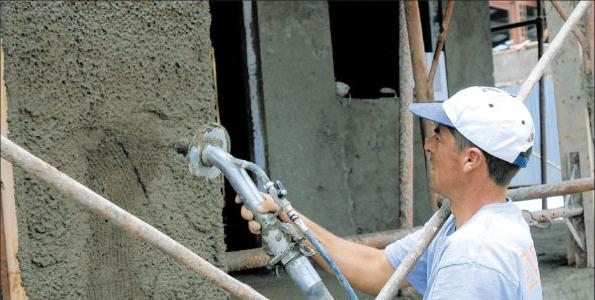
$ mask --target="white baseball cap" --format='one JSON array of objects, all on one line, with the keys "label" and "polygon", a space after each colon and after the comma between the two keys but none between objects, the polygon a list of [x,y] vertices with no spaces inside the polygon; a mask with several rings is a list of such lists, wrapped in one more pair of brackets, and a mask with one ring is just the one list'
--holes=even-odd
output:
[{"label": "white baseball cap", "polygon": [[409,106],[409,111],[418,116],[427,119],[455,128],[467,139],[486,152],[498,158],[521,167],[525,167],[529,159],[525,152],[534,145],[534,127],[533,120],[526,106],[519,100],[500,89],[489,87],[469,87],[458,92],[444,102],[424,103],[414,103]]}]

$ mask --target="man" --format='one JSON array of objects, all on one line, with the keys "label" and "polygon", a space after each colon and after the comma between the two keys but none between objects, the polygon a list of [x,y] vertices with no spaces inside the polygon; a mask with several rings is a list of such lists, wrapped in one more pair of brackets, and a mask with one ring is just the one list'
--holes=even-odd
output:
[{"label": "man", "polygon": [[[436,122],[434,134],[426,139],[424,147],[430,159],[430,175],[433,190],[451,200],[451,215],[409,275],[407,281],[428,299],[542,299],[542,293],[539,273],[535,251],[529,228],[517,207],[506,197],[508,184],[519,169],[526,166],[534,141],[533,121],[525,105],[502,90],[488,87],[471,87],[460,91],[442,103],[419,103],[411,105],[409,109],[415,115]],[[350,242],[336,236],[304,217],[306,223],[329,252],[355,289],[376,295],[409,251],[419,239],[421,231],[416,232],[380,250]],[[251,232],[258,234],[261,226],[252,219],[252,214],[242,207],[242,216],[248,220]],[[268,199],[260,209],[270,211],[279,208]],[[328,271],[331,271],[317,254],[314,259]]]}]

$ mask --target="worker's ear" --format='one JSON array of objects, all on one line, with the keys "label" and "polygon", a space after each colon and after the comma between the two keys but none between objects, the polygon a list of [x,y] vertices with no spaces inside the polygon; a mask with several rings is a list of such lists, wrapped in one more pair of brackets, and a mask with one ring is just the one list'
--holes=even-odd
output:
[{"label": "worker's ear", "polygon": [[468,173],[472,172],[478,168],[479,166],[485,162],[485,159],[481,150],[475,147],[469,147],[463,151],[463,160],[464,158],[463,167],[463,172]]}]

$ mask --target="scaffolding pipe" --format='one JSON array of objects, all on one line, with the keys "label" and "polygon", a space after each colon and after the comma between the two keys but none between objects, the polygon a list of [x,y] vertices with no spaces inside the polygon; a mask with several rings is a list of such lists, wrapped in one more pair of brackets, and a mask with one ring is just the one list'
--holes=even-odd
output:
[{"label": "scaffolding pipe", "polygon": [[450,202],[448,199],[444,199],[440,208],[430,219],[423,228],[423,231],[417,244],[412,248],[399,265],[394,273],[393,273],[376,298],[376,300],[388,300],[393,298],[397,293],[410,271],[415,265],[420,257],[425,251],[450,214]]},{"label": "scaffolding pipe", "polygon": [[[511,200],[516,201],[564,195],[584,192],[593,190],[595,178],[590,177],[580,179],[564,181],[558,183],[532,186],[513,189],[509,189],[508,196]],[[267,265],[269,258],[262,248],[255,249],[236,251],[226,253],[226,261],[229,271],[239,271],[249,269],[264,267]],[[352,236],[345,239],[358,243],[380,249],[381,249],[393,242],[404,237],[408,234],[420,229],[422,227],[415,227],[411,229],[401,229],[378,232]]]},{"label": "scaffolding pipe", "polygon": [[455,1],[453,0],[448,0],[447,6],[444,19],[442,25],[442,30],[439,35],[437,45],[433,57],[433,59],[429,75],[428,76],[428,85],[433,91],[433,83],[440,55],[444,45],[448,31],[449,25],[452,15],[454,9]]},{"label": "scaffolding pipe", "polygon": [[594,18],[595,16],[595,5],[591,5],[591,6],[585,17],[585,24],[588,40],[587,44],[588,46],[588,57],[586,69],[586,73],[590,75],[593,71],[593,69],[595,62],[595,30],[594,32],[595,22]]},{"label": "scaffolding pipe", "polygon": [[[594,190],[594,177],[563,181],[558,183],[532,186],[512,189],[509,189],[508,196],[512,201],[518,201],[571,194]],[[226,260],[229,271],[239,271],[243,270],[263,267],[267,265],[269,258],[262,248],[229,252],[226,255]],[[420,229],[422,227],[415,227],[407,230],[399,229],[352,236],[345,239],[358,243],[366,245],[376,248],[381,249],[393,242],[404,237],[408,234]]]},{"label": "scaffolding pipe", "polygon": [[400,212],[399,216],[400,228],[409,228],[413,227],[413,151],[414,144],[413,139],[413,115],[408,110],[409,105],[413,103],[413,86],[411,54],[403,4],[400,1],[399,8],[399,94],[400,101],[399,118],[400,122],[399,133],[400,137],[399,158],[399,194]]},{"label": "scaffolding pipe", "polygon": [[558,208],[545,210],[533,211],[534,212],[523,210],[523,217],[529,224],[531,221],[540,222],[549,222],[554,219],[559,218],[569,218],[577,216],[582,215],[583,211],[582,207],[567,208],[567,207]]},{"label": "scaffolding pipe", "polygon": [[531,186],[513,189],[508,189],[508,196],[511,200],[516,201],[533,199],[571,194],[594,190],[594,177],[563,181],[558,183]]},{"label": "scaffolding pipe", "polygon": [[[424,227],[421,239],[418,243],[407,255],[395,272],[384,286],[376,299],[390,299],[396,295],[399,288],[412,268],[431,242],[436,234],[450,214],[450,203],[446,198],[442,206],[432,217]],[[408,1],[405,3],[407,24],[410,37],[415,84],[419,102],[428,101],[427,86],[423,91],[419,85],[424,83],[418,78],[424,73],[425,69],[423,58],[423,39],[421,36],[421,25],[418,5],[416,1]],[[524,102],[533,86],[543,74],[545,67],[559,50],[563,41],[568,34],[570,28],[585,11],[589,4],[587,1],[581,1],[570,17],[568,22],[566,22],[546,52],[534,68],[528,78],[521,87],[519,94],[517,98]],[[424,133],[427,133],[428,127],[423,126]]]},{"label": "scaffolding pipe", "polygon": [[[449,201],[445,201],[439,211],[435,213],[425,227],[423,228],[424,232],[421,239],[415,247],[409,253],[385,285],[376,299],[390,299],[395,296],[399,288],[412,268],[413,268],[419,258],[427,248],[434,237],[450,214],[450,205]],[[572,180],[554,184],[549,184],[509,190],[509,197],[514,200],[529,199],[582,192],[594,189],[594,177]],[[583,208],[563,208],[559,209],[545,210],[533,212],[531,219],[537,221],[545,221],[549,218],[552,219],[562,217],[576,216],[582,213]]]},{"label": "scaffolding pipe", "polygon": [[[225,258],[228,271],[240,271],[249,269],[266,267],[270,258],[262,248],[227,252]],[[403,229],[391,230],[373,233],[357,235],[344,238],[350,241],[379,249],[381,249],[394,242],[422,228],[423,227],[414,227],[409,229]]]},{"label": "scaffolding pipe", "polygon": [[[545,87],[543,75],[541,76],[538,83],[539,109],[540,123],[539,121],[540,139],[540,154],[541,158],[540,163],[540,175],[542,184],[547,184],[547,159],[548,155],[547,146],[546,121],[547,121],[546,115],[547,111],[544,88]],[[538,44],[538,60],[543,56],[543,24],[544,19],[543,10],[541,1],[537,1],[537,15],[536,24]],[[542,209],[547,209],[547,199],[545,196],[542,200]]]},{"label": "scaffolding pipe", "polygon": [[564,41],[568,36],[572,28],[578,21],[585,12],[591,3],[590,1],[580,1],[568,19],[563,25],[560,30],[536,65],[533,69],[528,77],[521,87],[516,97],[523,102],[526,100],[536,82],[543,76],[546,67],[557,53],[558,53]]},{"label": "scaffolding pipe", "polygon": [[[421,238],[411,251],[407,255],[383,287],[376,299],[392,299],[397,293],[401,285],[408,274],[431,242],[446,220],[450,215],[450,201],[443,198],[442,205],[430,219],[422,229]],[[407,27],[409,38],[416,91],[418,102],[431,102],[429,95],[430,91],[425,73],[425,54],[418,1],[407,1],[400,6],[405,8],[406,15]],[[430,137],[433,129],[433,123],[422,119],[422,131],[423,137]],[[429,188],[431,205],[433,209],[437,209],[439,196]],[[425,157],[427,181],[430,188],[431,182],[429,169],[430,165],[429,158],[426,154]]]},{"label": "scaffolding pipe", "polygon": [[1,157],[17,165],[49,186],[55,188],[64,194],[76,200],[81,204],[87,207],[115,225],[134,236],[153,245],[178,262],[203,275],[210,281],[242,299],[268,299],[249,286],[237,280],[211,264],[190,250],[152,226],[148,224],[99,195],[88,188],[17,145],[2,135],[1,140]]},{"label": "scaffolding pipe", "polygon": [[[564,22],[566,22],[567,21],[569,16],[567,12],[560,2],[556,0],[549,0],[552,5],[556,10]],[[589,48],[585,46],[585,38],[581,31],[579,30],[577,25],[576,24],[572,26],[572,31],[579,43],[583,49],[584,52],[585,50]]]},{"label": "scaffolding pipe", "polygon": [[[418,1],[400,1],[404,4],[411,55],[413,73],[417,102],[425,103],[434,101],[429,96],[429,88],[427,84],[427,80],[425,62],[425,53]],[[426,175],[431,206],[434,212],[438,209],[437,203],[439,198],[437,194],[433,192],[431,188],[430,168],[429,158],[424,151],[426,170]],[[422,142],[425,143],[425,138],[432,136],[434,127],[433,123],[425,119],[421,119],[422,135]]]}]

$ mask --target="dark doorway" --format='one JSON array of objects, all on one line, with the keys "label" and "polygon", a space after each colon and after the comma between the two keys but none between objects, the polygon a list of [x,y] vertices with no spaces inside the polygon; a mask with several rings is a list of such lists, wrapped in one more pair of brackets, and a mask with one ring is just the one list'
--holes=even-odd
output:
[{"label": "dark doorway", "polygon": [[[245,78],[244,80],[245,68],[242,21],[242,8],[241,1],[209,1],[212,20],[211,23],[211,39],[214,51],[216,66],[216,77],[218,105],[222,125],[227,129],[231,140],[231,155],[241,159],[250,160],[251,138],[249,123],[249,103],[246,95]],[[225,241],[228,251],[232,251],[255,248],[259,246],[256,236],[248,231],[247,222],[240,217],[240,205],[234,203],[235,192],[226,181],[225,186],[225,206],[223,210]]]}]

